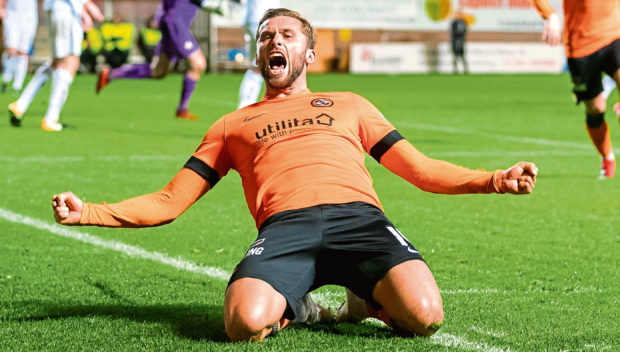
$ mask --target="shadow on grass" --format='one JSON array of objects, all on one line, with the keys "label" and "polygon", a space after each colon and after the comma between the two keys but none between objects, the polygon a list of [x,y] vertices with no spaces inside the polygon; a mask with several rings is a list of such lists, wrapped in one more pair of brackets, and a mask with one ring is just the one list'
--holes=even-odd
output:
[{"label": "shadow on grass", "polygon": [[14,302],[14,307],[21,311],[36,312],[36,314],[14,318],[4,318],[0,320],[5,320],[24,322],[33,321],[60,320],[68,318],[100,316],[115,319],[128,319],[139,322],[157,322],[168,325],[179,337],[195,340],[206,340],[214,342],[225,342],[229,341],[224,329],[222,308],[218,306],[206,305],[152,305],[112,304],[78,305],[70,303],[63,304],[56,302],[36,301]]},{"label": "shadow on grass", "polygon": [[353,324],[351,323],[337,323],[324,324],[318,324],[308,325],[304,324],[294,325],[290,325],[290,329],[298,330],[305,330],[315,332],[320,332],[326,334],[350,337],[355,337],[379,339],[392,339],[399,336],[392,329],[386,326],[378,326],[380,325],[365,322]]},{"label": "shadow on grass", "polygon": [[[60,320],[69,318],[106,317],[113,319],[128,319],[138,322],[155,322],[167,325],[180,337],[197,341],[207,341],[219,343],[230,343],[224,329],[222,307],[210,305],[146,305],[118,304],[81,305],[77,304],[40,301],[13,302],[13,307],[22,312],[34,312],[34,314],[12,318],[2,317],[0,321],[29,322],[52,320]],[[288,330],[299,331],[303,330],[331,335],[378,339],[393,339],[398,337],[390,327],[369,323],[352,324],[348,323],[333,323],[329,324],[315,324],[311,325],[301,324],[289,325],[281,334],[286,335]]]}]

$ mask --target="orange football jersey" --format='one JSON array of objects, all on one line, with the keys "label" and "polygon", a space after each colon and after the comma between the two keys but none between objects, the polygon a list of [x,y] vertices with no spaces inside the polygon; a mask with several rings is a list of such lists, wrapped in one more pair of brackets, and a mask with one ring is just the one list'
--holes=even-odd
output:
[{"label": "orange football jersey", "polygon": [[[225,115],[213,124],[193,156],[203,162],[218,174],[210,173],[210,182],[212,186],[231,169],[237,170],[241,177],[248,207],[258,226],[271,215],[284,210],[297,209],[322,204],[362,201],[381,207],[369,174],[364,165],[364,151],[371,153],[371,148],[395,129],[373,105],[359,95],[347,92],[314,93],[305,90],[283,98],[268,99]],[[191,159],[186,166],[193,169]]]}]

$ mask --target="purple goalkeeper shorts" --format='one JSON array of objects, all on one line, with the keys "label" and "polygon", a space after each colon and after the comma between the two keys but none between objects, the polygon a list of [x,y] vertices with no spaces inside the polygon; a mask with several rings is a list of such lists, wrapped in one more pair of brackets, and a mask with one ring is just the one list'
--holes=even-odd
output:
[{"label": "purple goalkeeper shorts", "polygon": [[188,23],[181,23],[174,18],[165,17],[161,19],[159,26],[162,34],[161,40],[155,50],[155,55],[164,54],[170,59],[174,61],[180,58],[187,58],[192,53],[200,48],[196,40],[192,34]]}]

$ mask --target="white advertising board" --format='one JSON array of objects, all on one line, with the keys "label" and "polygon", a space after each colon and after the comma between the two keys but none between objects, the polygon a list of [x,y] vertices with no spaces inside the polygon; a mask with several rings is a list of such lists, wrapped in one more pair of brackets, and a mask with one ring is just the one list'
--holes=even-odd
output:
[{"label": "white advertising board", "polygon": [[[449,43],[441,43],[436,46],[429,46],[419,43],[375,43],[371,44],[353,44],[351,49],[350,62],[350,72],[355,73],[420,73],[437,72],[448,73],[453,71],[453,59]],[[542,43],[489,43],[476,42],[466,44],[466,56],[471,73],[546,73],[561,72],[564,68],[566,60],[562,47],[551,47]]]},{"label": "white advertising board", "polygon": [[[281,0],[281,6],[298,11],[317,28],[404,30],[448,31],[451,13],[460,10],[470,16],[473,21],[469,31],[541,32],[544,23],[532,5],[530,0],[310,0]],[[217,26],[240,26],[242,7],[230,4],[224,8],[224,17],[213,16]],[[549,0],[550,4],[561,15],[562,0]]]}]

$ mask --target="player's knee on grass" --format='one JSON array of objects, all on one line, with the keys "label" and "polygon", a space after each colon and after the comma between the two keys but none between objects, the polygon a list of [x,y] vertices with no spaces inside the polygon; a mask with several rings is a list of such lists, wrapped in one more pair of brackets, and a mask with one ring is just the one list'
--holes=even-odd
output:
[{"label": "player's knee on grass", "polygon": [[255,307],[251,309],[236,308],[226,316],[225,327],[227,335],[233,342],[246,341],[258,342],[261,341],[271,332],[274,322],[268,322],[262,309]]},{"label": "player's knee on grass", "polygon": [[439,330],[443,322],[443,311],[441,302],[435,302],[423,306],[414,312],[406,312],[400,316],[392,317],[392,326],[397,334],[407,336],[416,336],[429,337]]},{"label": "player's knee on grass", "polygon": [[282,316],[286,307],[286,303],[285,299],[266,283],[255,279],[244,278],[236,281],[231,284],[227,290],[224,304],[225,322],[226,333],[232,341],[261,341],[270,333],[273,326]]}]

